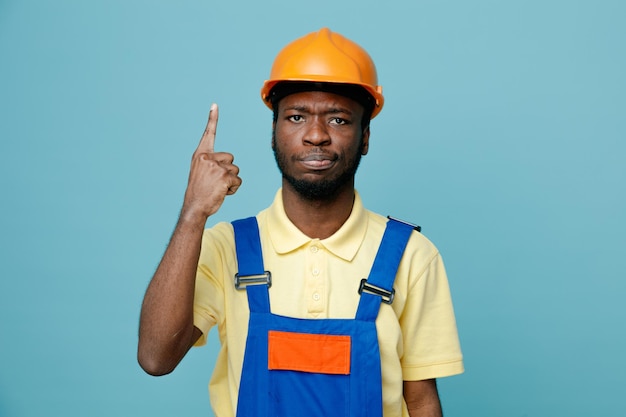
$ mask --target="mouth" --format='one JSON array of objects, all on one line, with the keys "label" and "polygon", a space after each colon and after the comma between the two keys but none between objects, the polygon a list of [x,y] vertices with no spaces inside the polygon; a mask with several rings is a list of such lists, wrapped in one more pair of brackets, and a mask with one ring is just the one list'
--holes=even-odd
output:
[{"label": "mouth", "polygon": [[333,166],[337,158],[338,157],[330,155],[324,154],[311,154],[304,157],[298,159],[300,163],[310,170],[322,170],[327,169]]}]

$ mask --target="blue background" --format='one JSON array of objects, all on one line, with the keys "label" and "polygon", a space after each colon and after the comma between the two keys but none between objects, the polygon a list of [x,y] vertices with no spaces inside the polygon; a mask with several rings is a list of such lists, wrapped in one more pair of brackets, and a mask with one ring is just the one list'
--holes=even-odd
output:
[{"label": "blue background", "polygon": [[299,3],[278,1],[0,1],[0,262],[0,416],[151,416],[210,415],[207,388],[218,344],[213,331],[208,348],[193,350],[173,374],[158,379],[145,375],[135,361],[138,319],[142,296],[174,227],[185,187],[190,157],[200,137],[212,101],[221,105],[216,149],[233,153],[245,184],[208,224],[256,213],[271,202],[280,180],[270,149],[271,114],[260,101],[259,90],[277,52],[289,41],[325,25],[361,43],[376,61],[387,101],[383,112],[373,121],[370,154],[364,159],[356,183],[368,208],[419,223],[443,253],[450,277],[467,373],[439,381],[446,416],[578,416],[622,414],[626,378],[625,237],[626,1],[370,1],[360,0]]}]

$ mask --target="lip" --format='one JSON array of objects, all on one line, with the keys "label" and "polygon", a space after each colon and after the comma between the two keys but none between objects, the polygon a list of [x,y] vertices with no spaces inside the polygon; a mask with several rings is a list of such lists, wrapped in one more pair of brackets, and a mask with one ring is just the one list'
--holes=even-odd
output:
[{"label": "lip", "polygon": [[321,154],[312,154],[304,157],[299,160],[303,165],[309,169],[314,170],[322,170],[327,169],[333,166],[336,159],[329,155]]}]

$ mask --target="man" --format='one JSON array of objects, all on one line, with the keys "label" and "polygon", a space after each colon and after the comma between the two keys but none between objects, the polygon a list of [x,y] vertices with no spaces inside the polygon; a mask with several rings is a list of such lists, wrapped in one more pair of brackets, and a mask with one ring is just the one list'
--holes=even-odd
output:
[{"label": "man", "polygon": [[138,360],[149,374],[162,375],[172,371],[192,346],[204,344],[210,327],[218,325],[221,348],[210,386],[211,402],[216,416],[437,416],[442,415],[435,379],[464,372],[446,274],[436,248],[412,227],[365,210],[353,182],[361,157],[368,153],[370,134],[369,121],[380,112],[384,101],[372,60],[360,46],[340,35],[323,29],[292,42],[280,52],[262,91],[263,100],[274,112],[272,146],[283,180],[272,206],[252,218],[204,229],[207,218],[218,211],[226,196],[234,194],[242,183],[232,155],[213,150],[219,109],[213,104],[207,126],[192,160],[189,180],[180,217],[166,252],[146,292],[141,314]]}]

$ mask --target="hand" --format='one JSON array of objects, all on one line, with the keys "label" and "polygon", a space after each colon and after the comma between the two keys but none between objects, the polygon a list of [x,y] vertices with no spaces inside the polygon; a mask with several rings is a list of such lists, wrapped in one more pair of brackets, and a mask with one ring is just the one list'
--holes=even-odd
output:
[{"label": "hand", "polygon": [[192,157],[189,179],[182,210],[181,217],[188,216],[201,216],[206,222],[206,218],[219,210],[226,196],[234,194],[242,183],[239,173],[239,168],[233,164],[234,158],[232,154],[214,151],[217,122],[219,114],[217,104],[212,104],[206,128],[198,146]]}]

